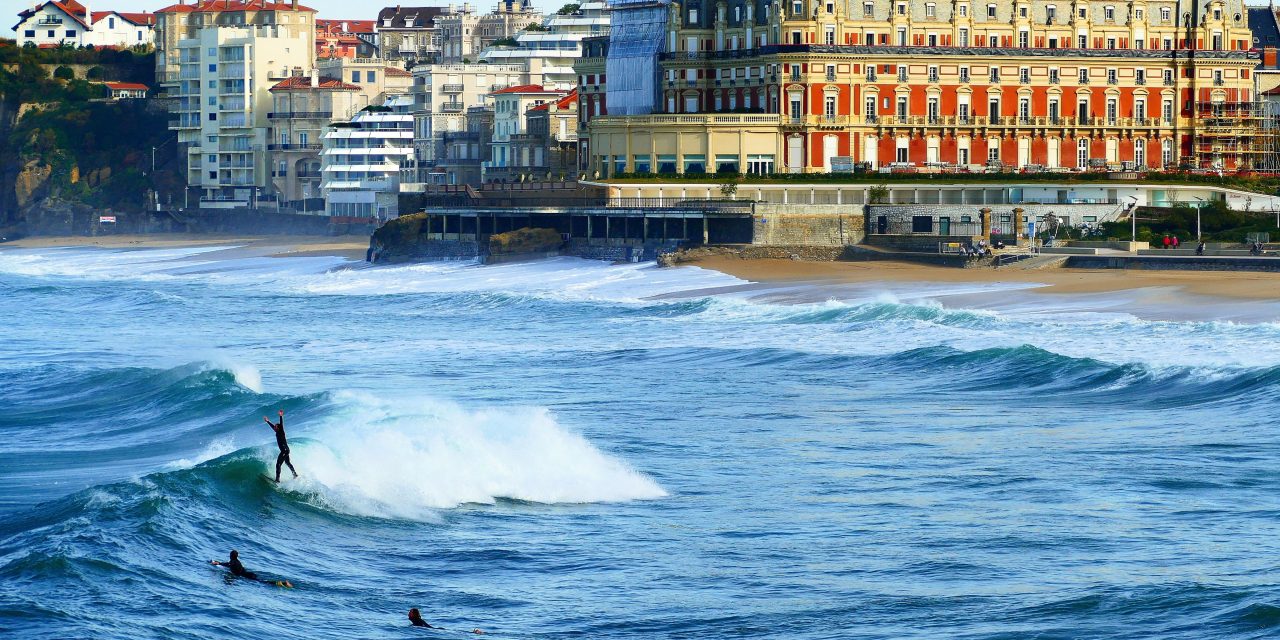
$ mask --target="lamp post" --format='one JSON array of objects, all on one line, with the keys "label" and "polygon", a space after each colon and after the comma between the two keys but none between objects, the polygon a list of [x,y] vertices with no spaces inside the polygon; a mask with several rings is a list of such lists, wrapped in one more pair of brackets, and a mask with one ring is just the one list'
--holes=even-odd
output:
[{"label": "lamp post", "polygon": [[1128,207],[1131,220],[1131,242],[1136,242],[1136,216],[1137,196],[1129,196],[1131,202]]},{"label": "lamp post", "polygon": [[1197,196],[1192,196],[1201,203],[1196,209],[1197,219],[1197,241],[1199,242],[1201,239],[1201,210],[1204,204],[1204,200]]}]

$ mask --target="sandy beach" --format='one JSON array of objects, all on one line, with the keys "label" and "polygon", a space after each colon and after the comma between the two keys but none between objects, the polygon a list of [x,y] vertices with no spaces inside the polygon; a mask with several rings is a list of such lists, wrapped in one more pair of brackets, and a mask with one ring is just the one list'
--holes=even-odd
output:
[{"label": "sandy beach", "polygon": [[1195,295],[1251,300],[1280,300],[1280,273],[1201,271],[1092,270],[1059,268],[1032,270],[982,268],[962,269],[886,261],[868,262],[814,262],[774,259],[744,259],[722,256],[710,256],[686,264],[719,271],[746,280],[764,283],[859,283],[882,282],[949,283],[1031,283],[1045,285],[1035,291],[1049,293],[1098,293],[1149,288],[1171,288]]},{"label": "sandy beach", "polygon": [[149,234],[145,235],[117,235],[90,237],[82,236],[57,236],[25,238],[0,244],[0,248],[8,247],[17,248],[94,247],[114,249],[146,249],[221,246],[235,247],[228,250],[244,256],[251,255],[273,257],[337,256],[353,260],[364,260],[369,241],[364,236],[265,236],[230,234]]}]

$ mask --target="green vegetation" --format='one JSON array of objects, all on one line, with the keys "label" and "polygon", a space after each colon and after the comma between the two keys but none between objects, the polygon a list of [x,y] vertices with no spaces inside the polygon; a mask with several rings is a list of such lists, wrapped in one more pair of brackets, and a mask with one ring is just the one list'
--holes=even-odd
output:
[{"label": "green vegetation", "polygon": [[531,24],[525,27],[524,31],[531,32],[545,32],[550,30],[548,28],[540,24]]},{"label": "green vegetation", "polygon": [[[1278,230],[1274,211],[1237,211],[1229,209],[1223,201],[1213,200],[1200,210],[1200,226],[1204,240],[1210,242],[1244,242],[1246,235],[1255,232],[1264,232],[1276,237]],[[1137,241],[1150,241],[1153,247],[1157,246],[1166,234],[1175,235],[1185,244],[1192,242],[1196,239],[1197,220],[1196,209],[1190,206],[1179,206],[1170,208],[1149,208],[1143,207],[1138,209]],[[1101,224],[1105,237],[1129,239],[1133,232],[1130,220]]]},{"label": "green vegetation", "polygon": [[156,157],[158,168],[174,161],[175,151],[165,112],[136,101],[117,102],[96,100],[110,96],[105,86],[69,77],[70,68],[58,67],[51,79],[45,66],[53,52],[68,64],[102,64],[122,53],[136,64],[149,70],[153,63],[150,55],[137,56],[129,51],[78,49],[32,49],[0,44],[0,81],[0,98],[9,119],[24,105],[31,105],[20,119],[0,122],[0,172],[6,184],[0,185],[0,194],[14,194],[14,178],[27,167],[49,167],[47,182],[25,187],[92,207],[133,208],[144,207],[149,190],[174,188],[181,183],[176,175],[163,172],[151,173],[152,147],[164,147]]},{"label": "green vegetation", "polygon": [[568,15],[576,13],[580,11],[580,4],[576,3],[569,3],[562,6],[557,12],[558,15]]},{"label": "green vegetation", "polygon": [[126,49],[105,48],[95,49],[91,44],[81,48],[66,44],[56,47],[42,49],[30,44],[19,49],[12,40],[0,41],[0,63],[30,62],[40,64],[93,64],[130,66],[142,63],[153,64],[153,51],[151,47],[140,46]]},{"label": "green vegetation", "polygon": [[513,47],[519,45],[516,39],[512,37],[505,37],[496,40],[491,43],[491,46],[509,46]]}]

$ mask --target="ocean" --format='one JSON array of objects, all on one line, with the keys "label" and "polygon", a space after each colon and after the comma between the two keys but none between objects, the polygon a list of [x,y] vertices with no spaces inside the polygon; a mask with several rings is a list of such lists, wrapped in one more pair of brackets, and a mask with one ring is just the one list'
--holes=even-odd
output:
[{"label": "ocean", "polygon": [[[1165,290],[1065,296],[999,284],[757,285],[712,271],[561,259],[486,267],[460,262],[370,268],[335,257],[268,258],[204,249],[2,249],[0,258],[0,636],[18,638],[460,637],[476,627],[496,638],[1280,638],[1280,434],[1280,329],[1278,304],[1186,301]],[[276,443],[261,418],[283,409],[299,479],[272,484]],[[208,562],[232,550],[263,577],[291,580],[292,590],[234,578]],[[445,632],[411,628],[404,614],[412,606]]]}]

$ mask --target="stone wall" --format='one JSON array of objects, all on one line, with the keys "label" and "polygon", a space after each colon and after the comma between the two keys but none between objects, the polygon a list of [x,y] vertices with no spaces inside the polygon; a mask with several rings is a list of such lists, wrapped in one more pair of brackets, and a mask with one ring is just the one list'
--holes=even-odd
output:
[{"label": "stone wall", "polygon": [[868,236],[866,244],[878,247],[900,251],[923,253],[938,253],[938,244],[943,243],[967,243],[974,240],[969,236],[945,236],[922,234],[917,235],[907,234],[897,235],[876,235]]},{"label": "stone wall", "polygon": [[860,205],[782,205],[758,204],[754,207],[752,244],[760,245],[823,246],[841,246],[860,243],[865,236],[865,218]]}]

